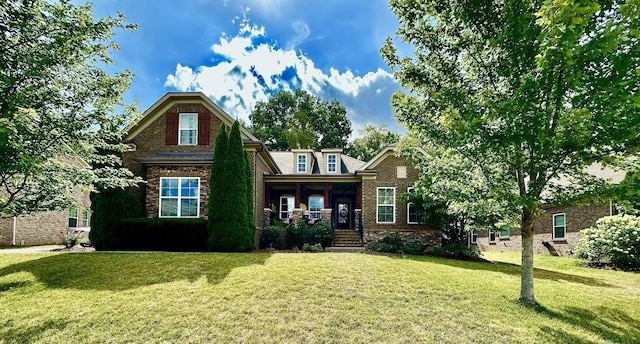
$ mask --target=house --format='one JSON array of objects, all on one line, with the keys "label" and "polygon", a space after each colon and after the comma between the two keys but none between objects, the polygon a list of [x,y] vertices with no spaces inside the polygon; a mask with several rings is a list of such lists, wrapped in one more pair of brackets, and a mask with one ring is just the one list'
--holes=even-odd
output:
[{"label": "house", "polygon": [[[398,232],[411,241],[418,241],[435,246],[441,245],[439,230],[419,224],[419,213],[415,208],[402,202],[399,195],[409,191],[418,178],[418,172],[411,164],[395,155],[396,146],[389,146],[368,162],[359,161],[345,154],[341,148],[325,149],[319,152],[306,149],[296,149],[285,152],[273,152],[243,127],[241,133],[245,150],[249,155],[254,184],[256,239],[258,244],[260,231],[267,227],[274,216],[286,222],[304,218],[311,223],[322,219],[331,223],[337,237],[358,235],[357,245],[371,247],[388,233]],[[136,191],[145,205],[146,217],[172,217],[205,218],[208,200],[210,171],[216,137],[221,125],[232,126],[233,118],[203,94],[198,92],[172,92],[166,94],[151,106],[127,131],[124,141],[132,147],[123,157],[124,165],[148,183]],[[335,240],[335,244],[354,245],[353,241]]]},{"label": "house", "polygon": [[[581,237],[581,230],[595,226],[598,219],[616,214],[616,210],[612,201],[601,203],[594,203],[582,205],[561,205],[547,204],[543,205],[541,213],[534,219],[533,228],[533,248],[535,254],[547,254],[565,256],[571,256]],[[477,246],[481,251],[513,251],[520,252],[522,248],[521,231],[517,228],[504,227],[499,230],[493,231],[481,231],[470,236],[470,243]],[[587,168],[587,172],[601,179],[607,179],[614,183],[619,183],[625,178],[625,171],[602,168],[596,164]],[[571,182],[566,179],[553,181],[558,184],[567,185]]]}]

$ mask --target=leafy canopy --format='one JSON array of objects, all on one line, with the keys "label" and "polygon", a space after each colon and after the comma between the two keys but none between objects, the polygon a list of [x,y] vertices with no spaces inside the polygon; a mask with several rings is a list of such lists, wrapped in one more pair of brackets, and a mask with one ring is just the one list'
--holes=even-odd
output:
[{"label": "leafy canopy", "polygon": [[397,143],[400,141],[400,135],[387,129],[386,125],[379,126],[367,125],[359,131],[361,137],[355,138],[350,145],[347,151],[347,154],[362,161],[369,161],[384,148],[389,145]]},{"label": "leafy canopy", "polygon": [[351,133],[351,123],[347,117],[345,108],[335,99],[329,103],[300,89],[291,92],[283,90],[278,91],[266,102],[258,102],[250,116],[251,124],[250,130],[257,138],[263,141],[270,150],[277,151],[282,151],[299,148],[311,148],[317,150],[324,148],[344,148]]},{"label": "leafy canopy", "polygon": [[[120,131],[137,111],[123,101],[122,95],[128,88],[133,75],[127,71],[111,75],[103,69],[114,62],[108,54],[119,47],[111,40],[115,29],[135,29],[135,25],[125,24],[123,15],[94,20],[90,4],[77,7],[66,1],[26,1],[10,0],[0,2],[0,116],[0,216],[4,216],[67,207],[72,201],[72,192],[77,186],[108,185],[123,187],[136,183],[129,172],[118,166],[119,156],[112,154],[96,155],[96,147],[110,151],[123,148],[112,142],[119,142]],[[96,162],[102,167],[91,170],[86,167]]]},{"label": "leafy canopy", "polygon": [[[542,203],[566,198],[567,191],[580,192],[604,184],[582,171],[593,162],[611,162],[638,146],[640,138],[637,134],[640,124],[638,89],[640,84],[639,5],[635,1],[509,0],[468,1],[464,0],[441,1],[391,0],[390,7],[399,20],[398,38],[415,48],[413,56],[400,56],[392,39],[388,38],[380,52],[406,91],[393,94],[392,103],[395,115],[422,146],[446,152],[470,168],[456,173],[439,172],[447,166],[431,166],[430,178],[466,178],[473,173],[496,202],[519,208],[523,243],[521,302],[533,304],[532,220]],[[568,190],[553,181],[571,176],[580,187]],[[465,193],[452,191],[446,192],[453,202],[464,201]]]}]

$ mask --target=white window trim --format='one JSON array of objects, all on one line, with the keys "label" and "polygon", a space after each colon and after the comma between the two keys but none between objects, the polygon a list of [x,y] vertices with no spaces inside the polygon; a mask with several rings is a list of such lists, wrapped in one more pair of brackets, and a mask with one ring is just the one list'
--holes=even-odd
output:
[{"label": "white window trim", "polygon": [[477,231],[473,230],[471,230],[469,234],[470,238],[470,243],[473,244],[477,244]]},{"label": "white window trim", "polygon": [[[558,213],[553,215],[552,220],[552,239],[555,240],[562,240],[566,239],[566,217],[565,213]],[[564,236],[560,237],[555,237],[556,231],[555,218],[559,216],[563,216],[564,220],[563,229]]]},{"label": "white window trim", "polygon": [[[297,173],[306,173],[307,171],[307,155],[305,154],[298,154],[296,157],[296,169]],[[300,168],[301,162],[300,164],[300,159],[301,157],[304,158],[304,168],[302,171]]]},{"label": "white window trim", "polygon": [[[418,222],[411,222],[410,219],[410,206],[414,204],[412,202],[408,202],[407,205],[407,224],[409,224],[416,225],[420,223]],[[408,193],[415,189],[413,188],[415,187],[408,187],[407,190]]]},{"label": "white window trim", "polygon": [[[337,173],[337,169],[338,161],[337,154],[328,154],[327,157],[327,173]],[[334,161],[333,163],[331,162],[330,161],[331,157],[333,157]],[[333,170],[332,172],[330,168],[332,166],[333,166]]]},{"label": "white window trim", "polygon": [[[309,216],[310,218],[314,218],[321,219],[322,217],[322,210],[324,207],[324,195],[315,194],[314,195],[310,195],[308,199],[309,208]],[[312,210],[311,205],[312,204],[311,199],[313,198],[317,198],[321,200],[321,207],[317,210]]]},{"label": "white window trim", "polygon": [[[161,218],[200,218],[200,210],[201,202],[200,198],[201,186],[201,182],[199,177],[161,177],[159,187],[159,201],[158,216]],[[181,199],[183,198],[181,195],[181,183],[183,179],[197,179],[198,183],[198,195],[195,197],[183,197],[188,199],[197,198],[197,214],[194,216],[180,216],[181,212]],[[178,179],[178,195],[175,197],[163,197],[166,199],[177,199],[177,216],[162,216],[162,198],[163,200],[162,191],[162,181],[165,179]]]},{"label": "white window trim", "polygon": [[[293,215],[293,210],[295,207],[295,196],[286,194],[288,195],[282,195],[280,198],[280,206],[279,217],[280,219],[291,218]],[[292,200],[291,204],[287,204],[288,208],[285,212],[285,210],[283,210],[283,199]],[[286,212],[287,213],[287,217],[282,217],[282,214]]]},{"label": "white window trim", "polygon": [[[198,113],[180,113],[179,115],[178,128],[178,145],[189,146],[194,146],[198,144]],[[183,130],[195,130],[195,142],[193,143],[183,144],[181,139],[182,135],[182,129],[183,131],[182,125],[183,121],[182,120],[183,116],[187,116],[186,115],[190,116],[195,115],[196,121],[195,129],[192,129],[186,128]]]},{"label": "white window trim", "polygon": [[[383,224],[395,224],[396,222],[396,196],[395,198],[396,191],[395,193],[396,189],[395,187],[378,187],[376,191],[376,223]],[[380,222],[379,219],[379,207],[381,206],[391,206],[393,210],[392,209],[393,217],[393,221],[391,222]],[[378,203],[379,201],[379,193],[381,189],[392,189],[393,191],[393,202],[391,205]]]},{"label": "white window trim", "polygon": [[[67,224],[69,225],[69,223],[71,219],[75,219],[76,223],[76,225],[72,227],[73,226],[68,226],[68,228],[79,228],[80,223],[80,219],[79,214],[80,216],[80,211],[77,207],[73,207],[69,209],[68,216],[68,220]],[[75,216],[72,216],[72,212],[75,211]]]}]

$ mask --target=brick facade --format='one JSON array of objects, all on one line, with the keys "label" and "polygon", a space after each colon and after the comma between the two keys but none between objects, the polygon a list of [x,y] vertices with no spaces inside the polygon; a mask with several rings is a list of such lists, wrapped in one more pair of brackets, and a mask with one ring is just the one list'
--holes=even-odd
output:
[{"label": "brick facade", "polygon": [[[376,175],[363,176],[362,185],[362,198],[363,240],[367,247],[371,248],[385,236],[395,232],[399,233],[409,242],[419,242],[432,247],[438,247],[442,244],[440,230],[420,224],[409,224],[407,220],[407,204],[401,201],[401,194],[406,193],[409,187],[413,186],[419,177],[419,171],[404,159],[397,157],[391,152],[380,157],[381,161],[375,166]],[[395,222],[390,224],[377,223],[377,190],[381,187],[395,187]],[[399,175],[398,166],[401,166],[401,171],[406,169],[406,176]]]},{"label": "brick facade", "polygon": [[[548,207],[534,220],[533,229],[533,245],[534,253],[539,254],[551,254],[552,251],[559,255],[566,256],[571,255],[581,238],[580,230],[595,226],[597,220],[603,217],[611,215],[610,203],[597,204],[580,206],[574,205],[556,206]],[[477,246],[482,251],[508,251],[521,252],[522,240],[520,230],[511,230],[509,238],[500,238],[496,237],[496,243],[489,243],[488,231],[481,231],[478,235]],[[552,236],[553,226],[553,214],[565,214],[566,234],[564,239],[560,240],[554,240]]]}]

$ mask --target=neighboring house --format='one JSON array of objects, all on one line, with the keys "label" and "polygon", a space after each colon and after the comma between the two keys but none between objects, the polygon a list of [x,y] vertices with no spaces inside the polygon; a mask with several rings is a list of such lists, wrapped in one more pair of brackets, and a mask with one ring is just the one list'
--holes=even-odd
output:
[{"label": "neighboring house", "polygon": [[[603,217],[616,214],[615,205],[610,201],[603,203],[597,203],[586,205],[557,205],[547,204],[543,206],[542,213],[535,218],[533,225],[533,246],[535,254],[548,254],[566,256],[571,256],[581,237],[581,230],[595,226],[597,220]],[[495,231],[481,231],[470,236],[470,242],[478,247],[482,251],[515,251],[520,252],[522,243],[521,233],[519,229],[505,227]],[[625,171],[616,171],[609,169],[603,169],[596,165],[588,167],[587,172],[600,178],[609,180],[614,183],[619,183],[625,178]],[[559,184],[568,185],[570,181],[562,180]]]},{"label": "neighboring house", "polygon": [[[321,219],[328,221],[336,231],[336,245],[364,245],[371,247],[388,233],[399,232],[410,241],[420,241],[435,246],[440,246],[440,231],[420,224],[418,210],[400,201],[400,195],[409,191],[418,178],[418,172],[406,161],[395,156],[395,146],[389,146],[369,162],[360,161],[343,154],[342,148],[324,149],[320,152],[302,149],[285,152],[272,152],[243,127],[241,131],[245,149],[249,154],[254,179],[256,240],[259,240],[259,232],[268,226],[273,216],[288,222],[303,218],[311,224]],[[205,218],[207,211],[210,169],[216,137],[221,124],[231,126],[233,119],[202,93],[177,93],[168,93],[150,107],[127,132],[125,142],[131,144],[131,150],[124,155],[124,165],[148,183],[137,191],[146,206],[146,217],[170,217]],[[351,240],[339,240],[341,236],[351,239],[360,228],[361,232],[356,243]]]},{"label": "neighboring house", "polygon": [[[0,218],[0,246],[14,246],[16,245],[25,246],[59,244],[62,236],[79,228],[89,229],[89,222],[91,214],[90,209],[90,202],[88,190],[82,190],[78,188],[74,193],[74,197],[76,205],[69,209],[65,210],[41,212],[27,215],[21,215],[5,218]],[[66,161],[79,167],[90,168],[87,163],[79,159],[67,159]]]}]

